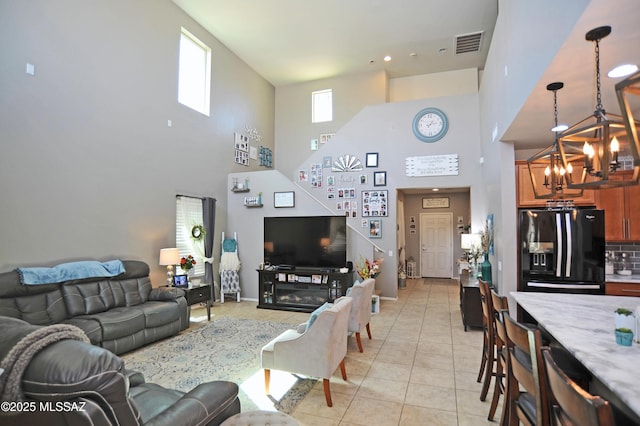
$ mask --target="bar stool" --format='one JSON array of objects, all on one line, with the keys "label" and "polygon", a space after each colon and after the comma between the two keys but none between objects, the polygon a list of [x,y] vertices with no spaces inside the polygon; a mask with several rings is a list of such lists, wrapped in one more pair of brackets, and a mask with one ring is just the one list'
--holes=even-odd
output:
[{"label": "bar stool", "polygon": [[[508,313],[508,302],[507,297],[498,295],[492,288],[490,292],[492,303],[496,333],[495,332],[496,355],[496,376],[492,400],[488,417],[488,420],[493,420],[499,401],[500,395],[506,395],[508,391],[506,389],[508,381],[504,379],[508,373],[508,352],[506,349],[506,331],[502,314],[505,309]],[[503,398],[503,410],[500,425],[507,425],[509,420],[508,401],[506,397]]]},{"label": "bar stool", "polygon": [[[519,420],[526,426],[550,426],[550,421],[546,377],[541,351],[541,335],[540,330],[527,327],[512,319],[507,311],[502,311],[506,332],[506,343],[509,354],[508,384],[509,420],[510,425],[517,425]],[[521,386],[525,391],[520,391]]]},{"label": "bar stool", "polygon": [[567,376],[554,361],[552,351],[548,348],[543,348],[542,352],[546,368],[549,388],[549,393],[552,415],[555,425],[562,426],[580,425],[585,426],[611,426],[615,425],[612,409],[608,401],[598,396],[594,396],[585,391]]},{"label": "bar stool", "polygon": [[483,349],[481,363],[477,382],[481,381],[484,374],[484,378],[480,398],[481,401],[485,401],[490,386],[491,378],[497,374],[494,368],[496,361],[495,352],[496,354],[495,328],[494,317],[489,285],[486,281],[479,279],[479,287],[483,316]]}]

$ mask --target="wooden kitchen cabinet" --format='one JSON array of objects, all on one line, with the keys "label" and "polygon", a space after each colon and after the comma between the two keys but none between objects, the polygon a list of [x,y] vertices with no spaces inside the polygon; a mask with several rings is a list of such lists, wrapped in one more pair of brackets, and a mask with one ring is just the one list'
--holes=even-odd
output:
[{"label": "wooden kitchen cabinet", "polygon": [[[631,186],[597,190],[597,208],[605,210],[605,237],[607,242],[614,241],[640,241],[640,185],[635,185]],[[618,172],[610,178],[620,180],[629,179],[632,173],[624,171],[625,172]]]},{"label": "wooden kitchen cabinet", "polygon": [[[536,207],[546,207],[546,204],[549,199],[536,199],[535,194],[529,173],[529,169],[526,161],[520,160],[516,162],[516,173],[517,207],[527,208]],[[584,190],[582,196],[571,198],[576,206],[592,206],[596,205],[596,198],[593,190]],[[534,171],[537,181],[544,182],[544,167],[540,165],[534,165]],[[578,177],[583,170],[574,169],[573,175]]]},{"label": "wooden kitchen cabinet", "polygon": [[631,296],[640,297],[640,283],[636,282],[605,282],[605,295],[627,296]]}]

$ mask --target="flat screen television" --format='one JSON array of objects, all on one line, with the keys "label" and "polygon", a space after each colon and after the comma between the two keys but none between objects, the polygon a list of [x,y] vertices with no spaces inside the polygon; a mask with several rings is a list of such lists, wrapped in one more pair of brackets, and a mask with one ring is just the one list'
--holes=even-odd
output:
[{"label": "flat screen television", "polygon": [[285,265],[300,268],[334,269],[346,266],[347,251],[346,232],[346,216],[293,216],[291,217],[264,217],[264,259],[265,263],[277,266]]}]

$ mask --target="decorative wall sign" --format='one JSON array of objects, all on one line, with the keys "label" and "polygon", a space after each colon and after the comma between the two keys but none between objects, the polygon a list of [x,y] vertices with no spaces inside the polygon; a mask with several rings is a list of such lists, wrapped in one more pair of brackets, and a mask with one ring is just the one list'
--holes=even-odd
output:
[{"label": "decorative wall sign", "polygon": [[459,175],[459,158],[458,154],[446,154],[444,155],[423,156],[415,157],[409,157],[405,159],[406,175],[412,177],[439,176]]},{"label": "decorative wall sign", "polygon": [[448,197],[437,197],[432,198],[422,198],[422,209],[439,208],[449,208],[450,205]]},{"label": "decorative wall sign", "polygon": [[388,190],[374,190],[372,191],[362,191],[362,216],[365,217],[388,216]]},{"label": "decorative wall sign", "polygon": [[363,169],[361,161],[355,156],[347,154],[348,155],[341,156],[335,160],[332,166],[332,171],[337,172],[341,172],[360,171]]}]

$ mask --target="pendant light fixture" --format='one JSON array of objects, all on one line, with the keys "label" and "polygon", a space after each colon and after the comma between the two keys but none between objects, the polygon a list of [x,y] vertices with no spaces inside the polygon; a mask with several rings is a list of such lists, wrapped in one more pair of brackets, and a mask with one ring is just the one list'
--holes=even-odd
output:
[{"label": "pendant light fixture", "polygon": [[573,166],[571,161],[567,162],[565,167],[562,160],[558,146],[558,135],[559,135],[558,116],[557,91],[564,87],[563,82],[555,82],[547,85],[547,90],[553,92],[554,100],[554,126],[552,130],[555,134],[554,143],[550,146],[535,154],[527,160],[527,164],[534,191],[534,195],[536,199],[561,199],[579,197],[582,195],[582,189],[571,189],[566,186],[572,181]]},{"label": "pendant light fixture", "polygon": [[582,167],[581,179],[575,179],[568,184],[568,188],[601,189],[638,184],[632,180],[623,180],[613,176],[621,167],[621,152],[633,156],[634,169],[640,167],[637,150],[629,148],[629,138],[621,116],[606,113],[601,101],[600,56],[600,41],[611,33],[611,26],[603,26],[591,30],[585,34],[585,39],[595,43],[596,89],[596,106],[593,114],[561,133],[558,140],[558,145],[565,168],[572,162],[574,168]]},{"label": "pendant light fixture", "polygon": [[[640,70],[616,84],[615,88],[622,115],[629,141],[629,145],[634,161],[633,174],[631,180],[636,183],[640,180],[640,168],[638,163],[640,156],[640,139],[638,133],[640,127],[640,123],[633,117],[633,110],[637,111],[640,106]],[[630,98],[630,95],[634,95],[634,98]]]}]

